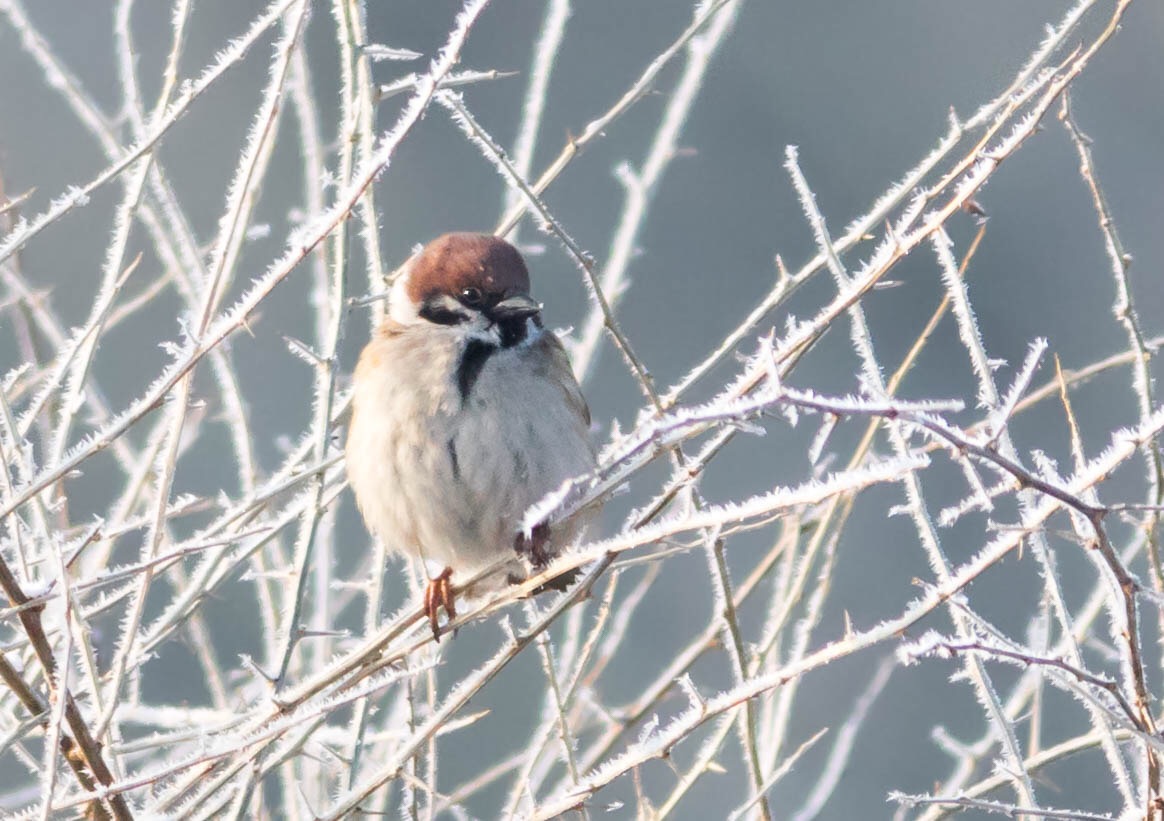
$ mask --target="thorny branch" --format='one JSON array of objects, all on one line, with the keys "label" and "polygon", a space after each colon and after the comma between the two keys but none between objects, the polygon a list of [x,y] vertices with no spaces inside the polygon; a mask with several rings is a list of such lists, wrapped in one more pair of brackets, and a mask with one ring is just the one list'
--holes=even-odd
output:
[{"label": "thorny branch", "polygon": [[[370,5],[353,0],[320,3],[274,0],[192,74],[187,42],[205,12],[187,0],[174,0],[157,90],[137,41],[140,3],[117,0],[108,43],[117,73],[118,111],[108,112],[21,0],[0,0],[0,22],[105,164],[61,192],[0,193],[0,319],[11,325],[18,358],[0,360],[0,760],[22,780],[0,797],[0,809],[25,817],[84,811],[96,817],[254,815],[337,818],[353,812],[490,815],[484,792],[501,785],[508,817],[549,818],[580,808],[665,817],[687,809],[731,761],[736,817],[767,817],[775,793],[803,819],[823,814],[844,770],[859,763],[861,734],[874,703],[908,675],[888,661],[804,737],[792,716],[815,699],[809,681],[843,681],[878,648],[897,646],[904,663],[956,656],[982,710],[982,738],[966,742],[937,727],[932,739],[952,760],[931,795],[889,795],[926,819],[957,810],[1052,818],[1160,817],[1159,671],[1146,662],[1164,597],[1158,539],[1164,476],[1152,367],[1162,339],[1134,298],[1131,258],[1067,94],[1094,55],[1113,38],[1130,4],[1078,0],[995,97],[966,120],[954,114],[935,148],[834,237],[792,147],[786,161],[816,246],[811,260],[789,270],[778,260],[777,280],[674,385],[658,387],[643,352],[652,331],[621,316],[643,233],[712,69],[748,8],[741,0],[705,0],[681,15],[616,96],[534,176],[572,10],[567,0],[549,0],[530,64],[520,123],[500,130],[457,90],[515,75],[503,68],[460,66],[487,2],[467,1],[427,66],[399,72],[421,54],[370,36]],[[572,348],[586,380],[609,339],[643,395],[638,417],[605,441],[599,466],[526,511],[527,529],[606,504],[608,526],[525,582],[459,609],[460,639],[440,657],[384,546],[351,551],[338,503],[345,489],[338,437],[349,406],[343,358],[359,309],[380,317],[393,232],[394,181],[383,173],[436,102],[451,112],[469,143],[502,173],[505,235],[529,214],[565,246],[593,300]],[[1038,383],[1049,343],[1036,340],[1004,390],[970,299],[985,222],[965,249],[950,237],[1009,158],[1029,146],[1058,102],[1115,281],[1114,322],[1127,344]],[[235,168],[208,238],[169,150],[182,122],[205,116],[206,99],[233,83],[244,65],[266,64],[249,135],[223,165]],[[879,617],[862,625],[836,591],[861,537],[863,500],[905,494],[905,549],[930,564],[913,600],[879,599]],[[609,243],[578,239],[553,198],[570,191],[576,158],[631,122],[624,115],[651,94],[664,98],[640,161],[616,165],[622,193]],[[240,365],[241,332],[278,340],[279,286],[301,310],[286,343],[310,370],[306,392],[278,398],[304,410],[294,439],[277,442],[255,408],[265,398]],[[906,258],[923,258],[945,293],[893,374],[885,379],[867,303]],[[489,730],[493,696],[536,660],[543,706],[529,734],[453,783],[441,756],[465,737]],[[104,208],[109,236],[80,321],[61,310],[31,252]],[[747,440],[761,449],[807,418],[820,425],[804,460],[778,459],[802,473],[717,500],[703,487]],[[674,650],[660,670],[634,668],[635,690],[622,701],[609,695],[647,638],[641,622],[691,552],[703,551],[700,594],[658,640]],[[905,400],[911,369],[952,320],[973,385],[954,399]],[[975,584],[1022,550],[1033,556],[1041,580],[1017,611],[1030,622],[1022,639],[1005,634]],[[133,393],[110,390],[105,350],[144,319],[158,320],[167,359]],[[1071,405],[1098,378],[1128,376],[1136,407],[1130,428],[1086,437]],[[1050,809],[1037,774],[1054,764],[1092,753],[1100,812]],[[810,354],[839,327],[853,339],[852,395],[814,390]],[[1029,414],[1066,422],[1073,464],[1068,472],[1024,443],[1013,423]],[[300,195],[285,238],[259,218],[284,167]],[[177,656],[189,659],[200,703],[158,687],[160,671]],[[1067,597],[1063,565],[1081,555],[1091,575],[1085,602]],[[949,470],[967,489],[934,521],[928,511]],[[1141,455],[1143,495],[1107,479]],[[81,479],[104,486],[99,520],[85,518]],[[1083,707],[1075,736],[1048,738],[1052,719]],[[331,27],[332,53],[309,49],[309,26]],[[902,644],[903,637],[940,617],[955,627]],[[987,661],[1019,667],[1018,680],[1003,688]],[[533,597],[545,583],[578,572],[563,594]],[[198,481],[197,461],[223,466],[211,489]],[[1048,706],[1044,684],[1069,692],[1072,706]],[[979,542],[953,550],[947,524]],[[528,617],[519,630],[509,622],[523,599]],[[493,135],[518,134],[512,153]],[[475,649],[480,663],[455,673]],[[246,630],[224,630],[223,612]],[[609,247],[603,261],[582,249]]]}]

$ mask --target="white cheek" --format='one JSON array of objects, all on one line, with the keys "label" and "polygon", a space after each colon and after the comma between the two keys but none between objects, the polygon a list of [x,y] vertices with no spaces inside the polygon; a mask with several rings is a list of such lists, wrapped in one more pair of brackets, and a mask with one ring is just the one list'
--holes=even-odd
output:
[{"label": "white cheek", "polygon": [[396,322],[405,325],[415,323],[418,317],[418,307],[411,301],[406,292],[408,276],[405,274],[398,277],[393,286],[390,293],[388,307],[388,312],[391,319]]}]

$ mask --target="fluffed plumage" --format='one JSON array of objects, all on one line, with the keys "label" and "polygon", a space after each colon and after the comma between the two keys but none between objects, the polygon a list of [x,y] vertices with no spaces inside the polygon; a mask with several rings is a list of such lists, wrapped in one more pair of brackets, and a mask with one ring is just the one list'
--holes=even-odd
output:
[{"label": "fluffed plumage", "polygon": [[[360,509],[371,531],[390,548],[448,571],[461,583],[500,559],[510,560],[471,593],[528,575],[528,556],[523,558],[514,547],[525,510],[568,479],[590,471],[596,462],[588,434],[589,412],[560,341],[541,326],[540,307],[529,296],[529,276],[519,252],[500,238],[480,234],[447,234],[429,244],[407,264],[390,297],[390,315],[362,352],[354,377],[354,412],[347,441],[347,471]],[[556,527],[532,558],[554,555],[574,539],[580,526]],[[446,599],[449,572],[443,574],[444,590],[429,591],[452,617],[452,602]],[[436,634],[436,604],[428,605]]]}]

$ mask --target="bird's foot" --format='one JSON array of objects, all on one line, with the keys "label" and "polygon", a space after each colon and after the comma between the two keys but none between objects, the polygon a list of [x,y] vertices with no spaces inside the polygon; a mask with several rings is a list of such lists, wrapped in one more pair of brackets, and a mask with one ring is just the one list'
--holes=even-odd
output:
[{"label": "bird's foot", "polygon": [[450,624],[455,620],[456,615],[454,595],[451,583],[452,568],[446,567],[440,575],[429,580],[424,596],[424,610],[432,630],[434,640],[439,643],[441,632],[439,622],[439,612],[443,608]]},{"label": "bird's foot", "polygon": [[550,537],[550,528],[548,524],[543,522],[534,527],[528,539],[523,531],[519,532],[515,538],[514,549],[520,554],[527,554],[535,569],[543,569],[548,563],[550,558],[544,549]]},{"label": "bird's foot", "polygon": [[[527,555],[535,570],[542,570],[548,565],[551,557],[545,549],[550,537],[550,526],[546,523],[541,523],[533,528],[530,538],[526,538],[524,532],[519,532],[515,538],[514,547],[518,553]],[[579,575],[579,570],[575,569],[566,572],[555,578],[548,581],[533,591],[534,595],[538,595],[548,590],[565,591]]]}]

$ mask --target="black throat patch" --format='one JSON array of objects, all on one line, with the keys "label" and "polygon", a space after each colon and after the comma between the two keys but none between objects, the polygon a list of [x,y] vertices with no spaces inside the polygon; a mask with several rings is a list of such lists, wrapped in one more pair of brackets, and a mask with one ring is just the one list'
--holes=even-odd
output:
[{"label": "black throat patch", "polygon": [[526,317],[521,317],[499,321],[500,337],[500,343],[502,348],[509,348],[525,340],[528,333],[528,325]]},{"label": "black throat patch", "polygon": [[471,339],[467,344],[461,356],[456,375],[457,383],[463,406],[468,399],[474,385],[490,356],[502,349],[512,348],[526,339],[528,335],[528,326],[526,317],[503,320],[497,323],[500,333],[500,345],[477,339]]},{"label": "black throat patch", "polygon": [[456,375],[457,384],[463,405],[466,403],[474,385],[489,357],[498,350],[497,346],[491,343],[476,339],[471,339],[467,344],[461,356]]}]

